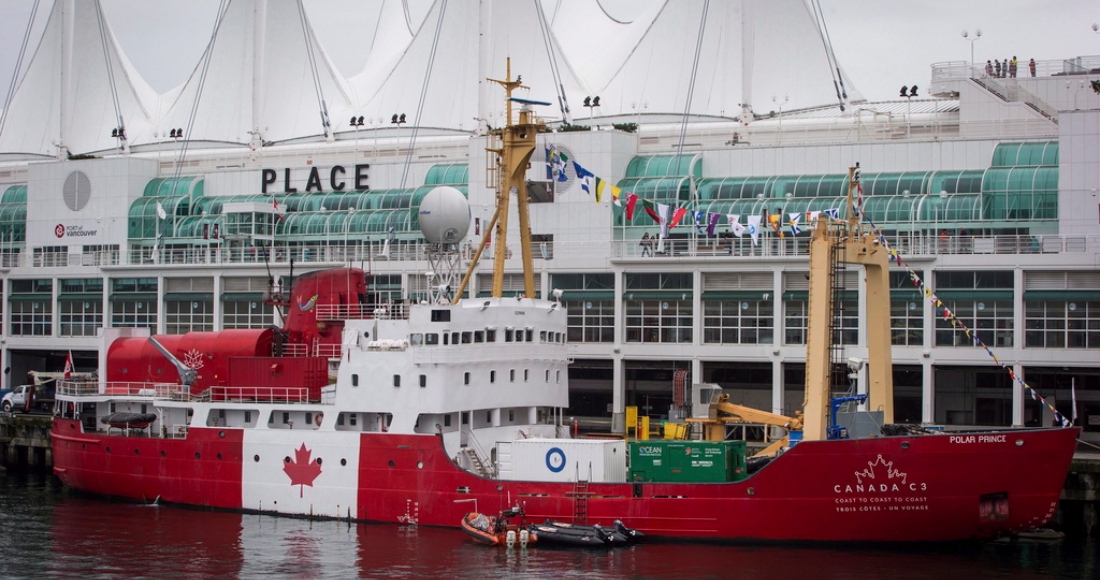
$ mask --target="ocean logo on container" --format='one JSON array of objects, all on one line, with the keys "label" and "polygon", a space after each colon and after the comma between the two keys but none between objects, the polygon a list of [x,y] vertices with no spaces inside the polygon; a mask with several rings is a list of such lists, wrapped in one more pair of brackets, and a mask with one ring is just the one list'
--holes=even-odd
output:
[{"label": "ocean logo on container", "polygon": [[554,473],[559,473],[564,470],[566,463],[566,457],[564,451],[558,447],[552,447],[546,452],[545,462],[548,469]]}]

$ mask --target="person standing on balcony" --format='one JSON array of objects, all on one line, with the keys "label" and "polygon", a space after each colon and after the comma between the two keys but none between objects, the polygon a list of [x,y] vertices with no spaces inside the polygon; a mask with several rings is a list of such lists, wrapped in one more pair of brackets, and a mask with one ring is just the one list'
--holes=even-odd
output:
[{"label": "person standing on balcony", "polygon": [[1034,59],[1035,58],[1031,58],[1029,62],[1029,66],[1030,74],[1031,78],[1036,76],[1036,63]]},{"label": "person standing on balcony", "polygon": [[1017,74],[1018,66],[1018,61],[1015,55],[1011,58],[1009,69],[1011,78],[1016,78]]},{"label": "person standing on balcony", "polygon": [[1002,68],[1001,63],[999,60],[995,60],[995,77],[997,78],[1001,77],[1001,70]]},{"label": "person standing on balcony", "polygon": [[993,66],[991,61],[987,59],[987,62],[985,66],[985,73],[986,77],[992,77],[993,75]]}]

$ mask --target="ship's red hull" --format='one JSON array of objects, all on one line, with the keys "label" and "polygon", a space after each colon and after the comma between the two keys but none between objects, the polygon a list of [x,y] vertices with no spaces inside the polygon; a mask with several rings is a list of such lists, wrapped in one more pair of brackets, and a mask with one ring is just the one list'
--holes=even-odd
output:
[{"label": "ship's red hull", "polygon": [[[532,522],[548,518],[571,521],[581,501],[591,523],[618,520],[653,537],[827,541],[944,541],[992,537],[1043,525],[1053,517],[1074,448],[1079,429],[1039,429],[972,434],[896,437],[800,443],[742,483],[591,483],[583,495],[573,483],[488,480],[457,468],[435,435],[360,434],[359,441],[357,505],[347,513],[356,520],[384,522],[404,522],[455,527],[473,507],[488,512],[520,504]],[[55,471],[66,485],[97,494],[233,509],[250,504],[242,498],[242,430],[205,428],[192,429],[185,440],[82,434],[78,422],[55,419],[53,452]],[[303,494],[326,493],[320,481],[316,486],[298,486]],[[273,485],[295,485],[289,479]]]}]

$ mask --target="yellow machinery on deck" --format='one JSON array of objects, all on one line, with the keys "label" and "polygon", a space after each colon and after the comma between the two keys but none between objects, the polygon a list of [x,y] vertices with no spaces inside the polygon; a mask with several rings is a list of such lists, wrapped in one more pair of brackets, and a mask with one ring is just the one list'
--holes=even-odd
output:
[{"label": "yellow machinery on deck", "polygon": [[810,275],[805,394],[803,409],[795,418],[730,403],[726,394],[716,394],[711,401],[708,417],[686,419],[703,426],[703,439],[710,440],[725,440],[728,424],[757,423],[786,429],[788,435],[774,442],[757,455],[771,455],[789,444],[789,432],[800,431],[804,440],[826,440],[830,419],[832,359],[838,270],[839,264],[855,264],[864,266],[866,283],[866,319],[868,354],[868,407],[874,411],[881,411],[883,424],[893,423],[892,362],[890,356],[889,253],[868,225],[860,223],[854,194],[859,187],[859,168],[849,168],[848,219],[834,221],[823,215],[816,222],[810,244]]}]

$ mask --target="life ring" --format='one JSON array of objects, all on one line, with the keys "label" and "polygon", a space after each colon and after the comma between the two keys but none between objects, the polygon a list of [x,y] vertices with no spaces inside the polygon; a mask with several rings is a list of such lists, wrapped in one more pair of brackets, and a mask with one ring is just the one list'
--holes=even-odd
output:
[{"label": "life ring", "polygon": [[323,419],[323,412],[318,412],[314,420],[315,425],[319,427],[322,423]]}]

